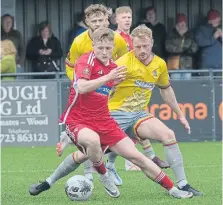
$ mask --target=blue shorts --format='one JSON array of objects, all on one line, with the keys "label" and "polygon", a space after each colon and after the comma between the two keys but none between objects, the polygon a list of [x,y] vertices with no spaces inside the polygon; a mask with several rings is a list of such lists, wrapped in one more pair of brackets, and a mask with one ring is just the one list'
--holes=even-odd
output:
[{"label": "blue shorts", "polygon": [[148,112],[144,111],[138,112],[133,112],[115,111],[111,111],[110,113],[111,115],[118,124],[121,129],[131,138],[138,138],[137,131],[137,129],[142,122],[153,117],[153,115]]}]

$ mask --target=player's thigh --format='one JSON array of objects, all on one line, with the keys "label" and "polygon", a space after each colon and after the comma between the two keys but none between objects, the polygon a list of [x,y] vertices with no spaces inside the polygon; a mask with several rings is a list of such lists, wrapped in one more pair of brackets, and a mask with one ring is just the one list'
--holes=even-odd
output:
[{"label": "player's thigh", "polygon": [[116,120],[111,119],[109,122],[107,127],[100,128],[101,132],[99,132],[100,137],[100,141],[103,149],[105,151],[109,148],[116,144],[123,139],[128,137],[125,132],[121,129],[115,121]]},{"label": "player's thigh", "polygon": [[151,118],[139,123],[136,128],[135,131],[137,135],[140,139],[148,139],[148,138],[152,139],[157,140],[164,143],[169,141],[171,140],[175,140],[175,136],[173,131],[170,129],[162,122],[158,119],[154,117],[152,118]]},{"label": "player's thigh", "polygon": [[68,135],[76,145],[80,145],[86,148],[90,146],[95,146],[99,145],[100,147],[100,138],[98,134],[90,127],[86,125],[82,124],[76,124],[74,125],[67,125],[66,130],[66,131]]},{"label": "player's thigh", "polygon": [[141,138],[138,137],[137,133],[137,129],[140,124],[145,121],[154,117],[150,113],[146,111],[142,111],[140,112],[135,112],[133,115],[133,120],[134,122],[131,127],[130,127],[126,130],[126,134],[132,139],[137,139],[140,143],[141,139]]},{"label": "player's thigh", "polygon": [[78,144],[79,144],[85,147],[91,147],[89,146],[93,147],[100,146],[100,138],[98,134],[94,131],[92,129],[86,128],[81,129],[78,133],[77,140],[78,138]]},{"label": "player's thigh", "polygon": [[128,159],[133,157],[134,156],[139,152],[135,146],[134,142],[128,137],[127,137],[125,138],[124,138],[118,142],[114,145],[110,147],[110,150],[118,154],[123,157]]}]

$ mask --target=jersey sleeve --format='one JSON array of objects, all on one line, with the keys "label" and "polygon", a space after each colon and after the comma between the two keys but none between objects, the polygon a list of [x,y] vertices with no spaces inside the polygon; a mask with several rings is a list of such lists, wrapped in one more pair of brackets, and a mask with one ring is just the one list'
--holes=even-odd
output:
[{"label": "jersey sleeve", "polygon": [[165,62],[163,61],[161,69],[161,74],[158,79],[157,84],[159,88],[164,89],[169,87],[170,86],[169,77],[167,66]]},{"label": "jersey sleeve", "polygon": [[89,64],[85,63],[77,63],[75,66],[75,74],[76,80],[80,79],[84,79],[89,80],[91,76],[92,71],[92,67]]},{"label": "jersey sleeve", "polygon": [[76,60],[82,55],[79,52],[78,47],[78,43],[75,38],[75,40],[73,42],[69,52],[67,56],[65,61],[66,65],[66,73],[69,79],[72,80],[73,80],[74,72],[74,67]]},{"label": "jersey sleeve", "polygon": [[116,57],[117,57],[116,59],[120,58],[122,56],[128,52],[128,46],[124,39],[123,38],[120,34],[116,33],[115,36],[116,34],[115,42],[115,46],[117,46],[117,53]]}]

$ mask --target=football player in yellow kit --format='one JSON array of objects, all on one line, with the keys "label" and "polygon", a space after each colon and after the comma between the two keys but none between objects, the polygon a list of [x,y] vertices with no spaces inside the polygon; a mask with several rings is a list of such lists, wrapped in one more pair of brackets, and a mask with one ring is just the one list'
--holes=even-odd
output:
[{"label": "football player in yellow kit", "polygon": [[[89,29],[75,38],[72,44],[69,52],[66,59],[66,72],[69,79],[73,81],[74,73],[74,65],[77,59],[82,55],[88,52],[93,50],[92,38],[91,38],[93,31],[100,27],[108,27],[108,23],[109,9],[103,5],[99,4],[93,4],[85,9],[85,19],[87,26],[88,24]],[[114,31],[115,35],[114,36],[114,41],[115,45],[112,56],[113,60],[117,59],[123,55],[128,52],[128,46],[124,39],[119,33]],[[156,164],[162,168],[168,168],[169,166],[167,163],[155,156],[155,153],[148,139],[143,142],[143,148],[145,152],[146,156],[153,160]],[[93,179],[92,173],[92,165],[88,161],[84,163],[85,168],[84,170],[86,178]],[[62,131],[61,136],[61,142],[59,145],[58,150],[63,150],[67,146],[67,142],[62,142],[66,139],[66,133]],[[120,177],[116,174],[116,178],[114,178],[116,185],[121,185],[122,181]],[[115,170],[110,170],[111,172],[116,173]],[[62,151],[58,151],[58,153],[60,152]]]},{"label": "football player in yellow kit", "polygon": [[[153,44],[152,31],[144,25],[140,25],[132,31],[133,47],[133,51],[126,54],[117,60],[116,63],[119,66],[125,66],[127,69],[126,79],[116,86],[110,96],[109,103],[109,109],[111,114],[119,125],[121,129],[125,131],[130,137],[135,137],[139,140],[152,139],[159,141],[164,145],[164,149],[167,161],[171,167],[174,173],[178,187],[182,190],[192,192],[194,196],[199,196],[203,194],[195,189],[188,184],[184,169],[182,156],[176,140],[174,132],[158,119],[153,116],[145,110],[149,103],[152,93],[153,88],[157,85],[160,89],[160,94],[163,99],[174,111],[177,115],[180,121],[190,134],[190,127],[185,117],[178,104],[173,90],[170,85],[168,72],[166,64],[164,60],[155,55],[151,52]],[[115,170],[114,163],[117,154],[112,152],[108,154],[108,159],[107,168],[110,169]]]},{"label": "football player in yellow kit", "polygon": [[[123,6],[116,8],[116,12],[115,10],[116,15],[117,29],[116,31],[121,35],[126,42],[130,51],[133,49],[132,41],[130,33],[130,29],[132,25],[132,10],[130,7],[126,6]],[[169,164],[164,161],[158,158],[155,153],[152,146],[151,145],[149,140],[145,140],[141,142],[142,145],[144,150],[144,154],[155,162],[159,167],[164,168],[169,168]],[[135,165],[130,162],[131,161],[125,160],[125,169],[128,171],[140,171],[140,169]],[[131,139],[135,142],[133,143],[137,143],[135,139]]]},{"label": "football player in yellow kit", "polygon": [[[74,69],[74,65],[77,59],[82,55],[88,52],[93,50],[92,39],[92,35],[93,31],[100,27],[107,27],[108,25],[108,18],[109,12],[108,8],[103,5],[99,4],[93,4],[91,5],[85,9],[85,16],[86,24],[88,25],[89,29],[81,34],[75,38],[72,44],[68,54],[65,62],[66,64],[66,73],[69,79],[73,80]],[[118,32],[113,32],[115,33],[114,37],[114,41],[115,45],[112,56],[113,60],[117,59],[129,51],[126,43],[124,39],[122,38]]]}]

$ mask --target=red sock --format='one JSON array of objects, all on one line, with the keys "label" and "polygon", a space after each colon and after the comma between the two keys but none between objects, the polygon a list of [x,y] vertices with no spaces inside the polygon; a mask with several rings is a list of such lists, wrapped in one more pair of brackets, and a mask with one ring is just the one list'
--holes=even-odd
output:
[{"label": "red sock", "polygon": [[100,158],[102,159],[98,162],[93,162],[93,165],[95,169],[96,169],[99,174],[105,174],[106,173],[106,169],[103,161],[103,158]]},{"label": "red sock", "polygon": [[169,178],[162,170],[159,175],[154,179],[155,182],[160,184],[161,186],[168,190],[172,189],[174,185],[174,184],[170,178]]}]

